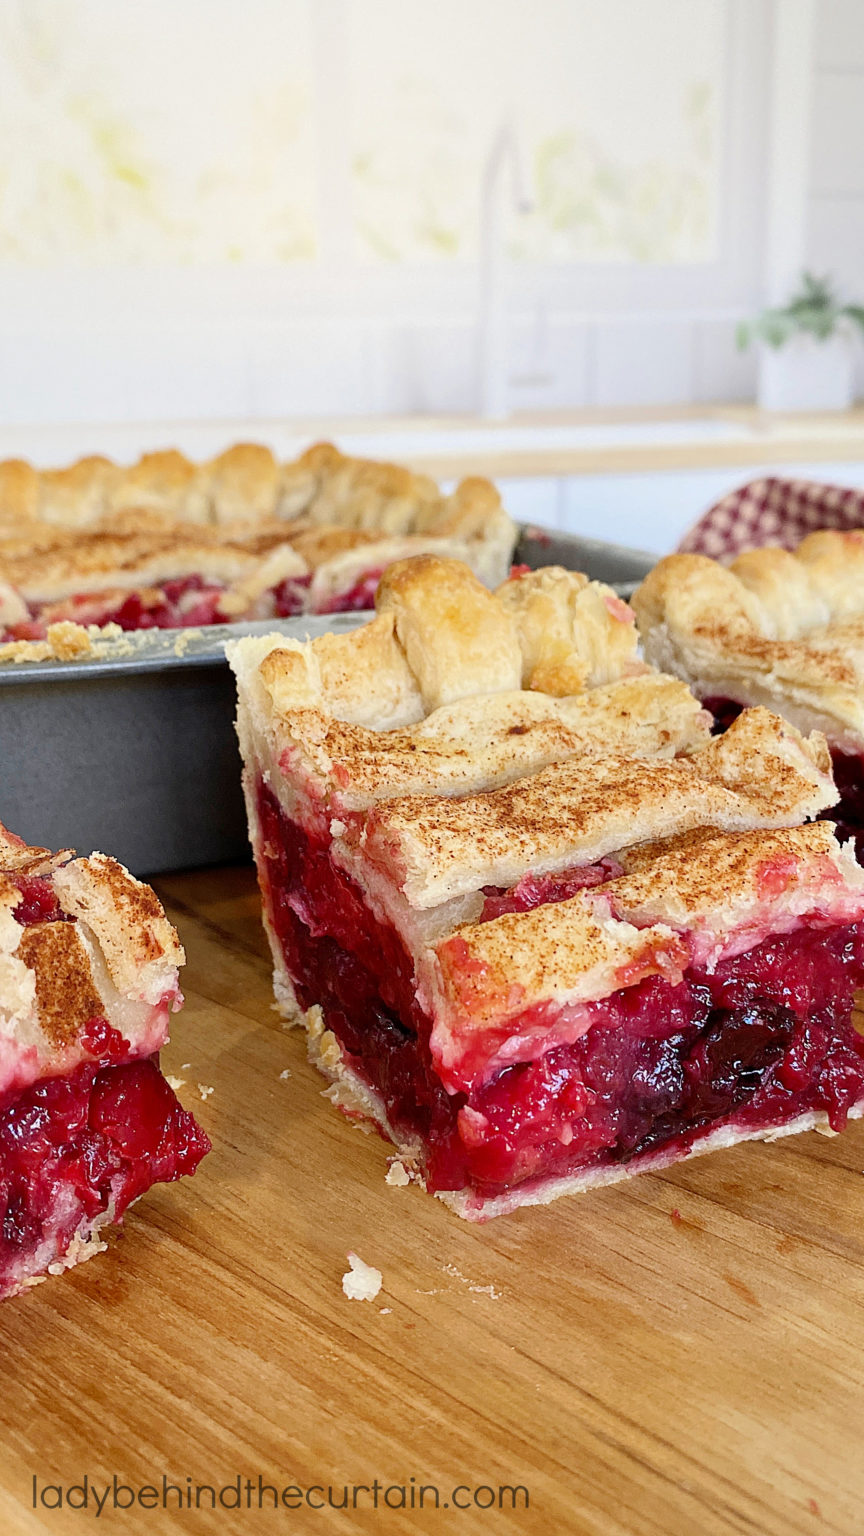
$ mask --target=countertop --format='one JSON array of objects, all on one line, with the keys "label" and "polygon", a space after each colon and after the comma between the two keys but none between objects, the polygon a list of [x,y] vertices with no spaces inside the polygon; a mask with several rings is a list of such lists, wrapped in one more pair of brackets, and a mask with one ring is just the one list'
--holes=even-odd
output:
[{"label": "countertop", "polygon": [[68,462],[84,453],[104,453],[126,462],[146,450],[177,445],[192,457],[206,457],[239,440],[265,442],[287,458],[322,437],[335,439],[346,452],[398,460],[444,480],[471,473],[507,477],[555,476],[805,463],[864,462],[864,405],[846,413],[775,415],[750,406],[695,405],[658,408],[520,413],[498,423],[471,416],[277,419],[28,425],[0,427],[0,457],[25,456],[42,467]]},{"label": "countertop", "polygon": [[[232,1487],[238,1476],[283,1487],[365,1485],[356,1512],[302,1508],[241,1514],[201,1509],[105,1511],[97,1527],[124,1531],[533,1532],[602,1536],[788,1536],[859,1531],[864,1488],[860,1436],[864,1374],[864,1124],[833,1140],[811,1135],[717,1153],[669,1171],[478,1226],[467,1225],[416,1189],[387,1186],[385,1145],[348,1124],[325,1102],[298,1032],[285,1033],[275,1013],[252,871],[236,867],[163,878],[155,882],[187,946],[186,1003],[164,1061],[215,1144],[194,1180],[153,1190],[132,1210],[110,1252],[0,1308],[3,1372],[0,1449],[0,1527],[5,1532],[80,1532],[95,1515],[33,1506],[52,1485],[154,1485]],[[527,1487],[530,1508],[453,1510],[454,1488]],[[346,1300],[340,1285],[349,1249],[383,1272],[383,1289],[375,1302]],[[440,1510],[391,1507],[422,1485],[439,1488]]]}]

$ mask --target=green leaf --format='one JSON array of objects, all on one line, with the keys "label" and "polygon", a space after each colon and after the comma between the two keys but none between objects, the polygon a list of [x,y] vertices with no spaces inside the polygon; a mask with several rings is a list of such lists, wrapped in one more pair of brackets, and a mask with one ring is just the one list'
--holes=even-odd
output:
[{"label": "green leaf", "polygon": [[864,306],[853,304],[848,304],[841,309],[840,313],[843,317],[847,318],[864,331]]},{"label": "green leaf", "polygon": [[779,310],[765,312],[761,319],[761,328],[763,338],[767,344],[775,348],[779,348],[787,342],[795,332],[796,327],[787,314]]},{"label": "green leaf", "polygon": [[829,276],[817,276],[806,269],[802,274],[799,287],[785,306],[767,308],[751,322],[740,322],[736,333],[739,348],[746,347],[755,338],[774,348],[782,347],[796,334],[810,335],[820,340],[827,340],[837,332],[841,321],[848,320],[864,333],[864,305],[848,304],[841,307]]}]

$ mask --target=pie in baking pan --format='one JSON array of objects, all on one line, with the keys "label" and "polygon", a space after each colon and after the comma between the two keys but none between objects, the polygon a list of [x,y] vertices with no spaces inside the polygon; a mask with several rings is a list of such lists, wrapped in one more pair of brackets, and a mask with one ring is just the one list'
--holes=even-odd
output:
[{"label": "pie in baking pan", "polygon": [[840,799],[832,814],[842,838],[852,837],[860,858],[864,858],[864,531],[819,531],[808,535],[794,552],[771,546],[742,553],[728,567],[701,555],[673,555],[661,561],[640,586],[632,599],[648,660],[687,681],[722,727],[745,705],[766,705],[804,731],[820,730],[829,742]]},{"label": "pie in baking pan", "polygon": [[175,451],[146,455],[129,470],[101,458],[85,459],[65,470],[39,472],[20,460],[0,464],[0,637],[8,643],[44,639],[51,625],[72,621],[83,626],[117,624],[123,629],[196,627],[212,623],[371,608],[380,574],[392,561],[428,551],[465,560],[481,579],[494,586],[506,577],[517,533],[491,481],[468,477],[446,496],[432,480],[399,466],[351,458],[322,442],[291,463],[280,464],[266,447],[240,444],[206,464],[196,465]]},{"label": "pie in baking pan", "polygon": [[152,889],[133,878],[117,861],[97,853],[86,859],[29,846],[0,826],[0,1297],[10,1296],[103,1250],[100,1231],[154,1184],[192,1174],[211,1145],[188,1111],[182,1108],[159,1067],[159,1050],[167,1040],[169,1017],[182,1003],[177,979],[184,952]]},{"label": "pie in baking pan", "polygon": [[711,719],[683,683],[638,661],[633,613],[607,587],[557,567],[513,578],[492,595],[463,565],[424,557],[391,566],[378,586],[376,617],[362,630],[300,644],[277,636],[231,641],[246,797],[280,1009],[306,1025],[312,1057],[331,1082],[330,1097],[347,1113],[376,1121],[414,1177],[465,1217],[481,1219],[745,1139],[769,1138],[816,1126],[836,1130],[864,1109],[864,1045],[851,1026],[852,993],[864,977],[864,872],[817,816],[836,800],[828,749],[818,731],[805,736],[764,708],[745,710],[723,736],[710,737]]}]

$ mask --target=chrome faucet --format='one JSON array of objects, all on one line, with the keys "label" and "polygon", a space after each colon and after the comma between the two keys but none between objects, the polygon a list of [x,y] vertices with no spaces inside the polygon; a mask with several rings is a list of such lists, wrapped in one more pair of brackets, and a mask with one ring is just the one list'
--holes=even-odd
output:
[{"label": "chrome faucet", "polygon": [[478,320],[477,345],[479,410],[485,419],[502,419],[508,414],[508,342],[505,307],[505,173],[509,170],[509,189],[512,206],[520,213],[531,212],[534,203],[529,193],[524,154],[512,118],[503,120],[492,142],[481,178]]}]

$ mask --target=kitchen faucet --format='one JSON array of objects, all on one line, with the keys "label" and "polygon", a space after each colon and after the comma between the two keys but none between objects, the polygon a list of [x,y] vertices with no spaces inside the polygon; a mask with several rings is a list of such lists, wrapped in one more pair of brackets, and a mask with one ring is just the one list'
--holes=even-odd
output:
[{"label": "kitchen faucet", "polygon": [[492,142],[483,171],[480,194],[480,233],[477,355],[478,359],[478,389],[480,414],[487,419],[502,419],[508,414],[508,340],[505,309],[505,175],[509,168],[509,189],[512,205],[521,213],[531,212],[534,204],[529,194],[524,155],[512,118],[507,118],[499,127]]}]

